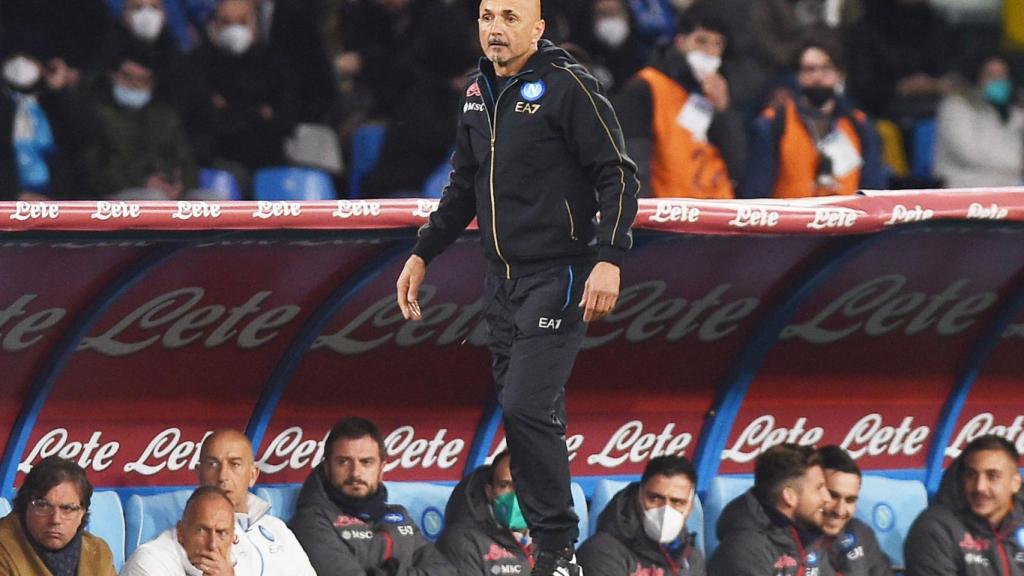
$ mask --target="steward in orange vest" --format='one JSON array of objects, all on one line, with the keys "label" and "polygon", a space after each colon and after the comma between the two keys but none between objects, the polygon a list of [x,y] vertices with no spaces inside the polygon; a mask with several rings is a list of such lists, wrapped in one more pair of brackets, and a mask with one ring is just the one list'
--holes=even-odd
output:
[{"label": "steward in orange vest", "polygon": [[851,106],[836,90],[843,77],[830,46],[810,40],[799,52],[799,67],[797,77],[799,94],[788,96],[780,103],[765,110],[755,122],[752,131],[751,161],[740,197],[749,198],[767,197],[786,198],[855,194],[860,189],[886,187],[886,177],[881,160],[880,143],[876,132],[865,114]]},{"label": "steward in orange vest", "polygon": [[736,185],[745,170],[747,149],[746,136],[740,117],[729,108],[728,85],[718,71],[727,40],[727,31],[723,22],[707,8],[707,3],[694,5],[680,16],[677,35],[672,44],[656,54],[650,65],[639,71],[623,88],[616,100],[616,108],[626,140],[627,151],[637,164],[645,197],[734,198]]}]

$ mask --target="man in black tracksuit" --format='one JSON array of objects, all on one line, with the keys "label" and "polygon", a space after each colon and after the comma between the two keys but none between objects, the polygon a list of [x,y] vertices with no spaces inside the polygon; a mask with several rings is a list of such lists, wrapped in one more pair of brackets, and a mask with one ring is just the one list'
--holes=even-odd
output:
[{"label": "man in black tracksuit", "polygon": [[989,435],[971,441],[945,471],[942,484],[934,502],[914,521],[904,545],[907,576],[1024,576],[1024,503],[1021,496],[1020,456],[1013,444],[1001,437]]},{"label": "man in black tracksuit", "polygon": [[706,572],[703,554],[694,545],[694,534],[685,532],[685,522],[692,508],[696,481],[696,472],[693,466],[684,456],[660,456],[649,462],[639,483],[632,483],[615,495],[600,515],[597,532],[583,543],[579,550],[579,562],[586,576],[633,576],[637,575],[704,576]]},{"label": "man in black tracksuit", "polygon": [[835,572],[829,563],[820,530],[824,509],[832,503],[826,487],[820,457],[812,447],[782,444],[768,449],[757,458],[755,465],[755,482],[753,488],[728,504],[719,519],[716,528],[720,543],[709,560],[708,574],[712,576],[832,576]]},{"label": "man in black tracksuit", "polygon": [[531,567],[531,559],[528,544],[524,542],[524,534],[514,532],[512,528],[521,528],[516,521],[497,517],[495,502],[499,497],[509,494],[514,498],[514,486],[511,478],[509,453],[505,451],[496,456],[492,464],[479,467],[457,485],[448,502],[445,512],[445,528],[437,542],[437,547],[457,569],[460,576],[528,575]]},{"label": "man in black tracksuit", "polygon": [[881,548],[871,527],[854,517],[861,487],[861,471],[854,461],[844,449],[834,444],[819,449],[827,487],[833,503],[824,511],[822,529],[831,564],[835,571],[845,576],[892,576],[891,561]]},{"label": "man in black tracksuit", "polygon": [[486,57],[464,91],[451,176],[437,210],[423,229],[397,283],[398,302],[406,319],[420,319],[418,296],[428,263],[456,239],[473,218],[477,218],[483,252],[489,263],[484,296],[495,380],[518,496],[536,546],[534,576],[549,576],[558,569],[576,574],[572,544],[578,538],[577,519],[572,507],[568,459],[564,438],[566,429],[564,390],[588,322],[601,318],[613,308],[619,292],[619,268],[632,242],[630,229],[636,213],[638,185],[635,165],[626,155],[617,118],[595,79],[564,51],[541,39],[544,29],[538,0],[482,0],[480,7],[480,42]]},{"label": "man in black tracksuit", "polygon": [[324,460],[312,471],[300,490],[296,511],[290,526],[309,558],[311,564],[318,574],[336,576],[451,576],[455,570],[423,535],[403,506],[387,504],[387,490],[382,481],[384,456],[383,439],[374,423],[361,418],[346,418],[334,426],[324,444]]}]

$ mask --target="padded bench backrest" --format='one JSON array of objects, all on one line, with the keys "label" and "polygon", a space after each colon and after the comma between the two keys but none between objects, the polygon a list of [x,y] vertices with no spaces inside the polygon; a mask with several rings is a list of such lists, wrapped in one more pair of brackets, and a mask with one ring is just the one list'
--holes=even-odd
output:
[{"label": "padded bench backrest", "polygon": [[165,530],[176,525],[180,519],[192,490],[188,489],[183,489],[161,493],[148,495],[131,495],[125,505],[125,521],[126,531],[125,554],[128,558],[139,545],[155,538]]}]

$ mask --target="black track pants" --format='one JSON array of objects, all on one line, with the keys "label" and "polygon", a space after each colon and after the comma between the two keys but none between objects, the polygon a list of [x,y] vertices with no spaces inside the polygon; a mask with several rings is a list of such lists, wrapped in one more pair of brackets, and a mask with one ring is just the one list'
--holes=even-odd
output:
[{"label": "black track pants", "polygon": [[493,374],[503,414],[506,437],[511,456],[511,470],[518,498],[533,538],[539,549],[553,550],[566,547],[578,539],[578,519],[572,507],[568,458],[566,446],[565,388],[586,329],[579,304],[590,267],[562,265],[514,279],[488,275],[485,290],[486,313]]}]

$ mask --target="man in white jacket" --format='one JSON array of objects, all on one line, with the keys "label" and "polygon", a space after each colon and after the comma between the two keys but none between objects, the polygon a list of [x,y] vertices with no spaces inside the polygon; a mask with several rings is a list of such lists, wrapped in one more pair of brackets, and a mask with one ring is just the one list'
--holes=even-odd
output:
[{"label": "man in white jacket", "polygon": [[215,486],[223,489],[234,505],[237,541],[232,548],[237,562],[236,572],[239,576],[252,575],[317,576],[305,552],[292,532],[282,520],[269,514],[270,504],[249,492],[258,477],[259,471],[254,462],[251,443],[245,435],[234,429],[223,429],[215,432],[205,439],[202,446],[198,468],[198,478],[200,486]]},{"label": "man in white jacket", "polygon": [[232,543],[236,533],[233,520],[234,512],[232,503],[223,490],[215,487],[201,487],[191,495],[186,505],[182,519],[176,526],[165,531],[158,537],[140,546],[127,561],[120,576],[232,576],[245,573],[235,571],[236,563],[231,553]]}]

